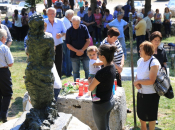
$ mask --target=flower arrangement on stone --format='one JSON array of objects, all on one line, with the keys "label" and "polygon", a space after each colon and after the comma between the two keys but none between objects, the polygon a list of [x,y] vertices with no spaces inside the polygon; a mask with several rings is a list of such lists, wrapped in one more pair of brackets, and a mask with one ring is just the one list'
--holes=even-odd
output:
[{"label": "flower arrangement on stone", "polygon": [[78,92],[79,86],[75,83],[77,82],[69,82],[65,83],[62,87],[62,89],[60,93],[62,95],[66,95],[70,93],[74,93]]}]

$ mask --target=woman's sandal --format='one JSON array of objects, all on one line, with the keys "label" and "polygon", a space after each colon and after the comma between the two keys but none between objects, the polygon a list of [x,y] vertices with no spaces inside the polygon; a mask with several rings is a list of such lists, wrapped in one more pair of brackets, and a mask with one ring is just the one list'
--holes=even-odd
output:
[{"label": "woman's sandal", "polygon": [[132,112],[128,107],[127,109],[127,113],[131,113]]}]

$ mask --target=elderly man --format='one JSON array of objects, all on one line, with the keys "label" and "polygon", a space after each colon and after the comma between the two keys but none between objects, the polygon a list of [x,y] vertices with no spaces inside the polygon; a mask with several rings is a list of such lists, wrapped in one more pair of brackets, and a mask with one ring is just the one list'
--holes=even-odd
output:
[{"label": "elderly man", "polygon": [[[63,59],[62,70],[62,74],[64,74],[68,77],[72,75],[71,73],[72,71],[72,65],[70,57],[70,51],[67,47],[65,40],[65,35],[63,38],[64,43],[63,44]],[[66,28],[66,30],[71,27],[71,22],[69,21],[71,21],[74,14],[74,11],[70,9],[65,12],[65,17],[64,17],[61,19],[63,22]]]},{"label": "elderly man", "polygon": [[82,24],[80,24],[81,20],[79,16],[73,16],[72,20],[72,24],[73,26],[68,29],[66,33],[66,40],[67,46],[70,50],[70,56],[71,58],[73,71],[74,81],[76,81],[76,78],[80,78],[80,60],[83,64],[83,66],[85,73],[85,77],[87,80],[89,73],[89,59],[86,53],[86,50],[90,43],[90,35],[86,26]]},{"label": "elderly man", "polygon": [[146,27],[147,27],[146,22],[143,18],[143,14],[142,13],[138,13],[137,15],[138,21],[136,26],[135,27],[136,32],[137,44],[137,52],[139,57],[140,57],[139,48],[140,44],[144,41],[145,41]]},{"label": "elderly man", "polygon": [[12,22],[8,20],[8,17],[5,17],[5,20],[2,21],[2,24],[6,25],[10,30],[12,27]]},{"label": "elderly man", "polygon": [[14,60],[9,48],[8,47],[4,45],[6,41],[7,35],[7,34],[6,30],[2,29],[0,29],[0,109],[0,123],[1,121],[4,122],[2,123],[7,122],[7,116],[8,108],[10,103],[11,97],[13,93],[12,88],[12,83],[11,74],[9,68],[10,67],[12,67]]},{"label": "elderly man", "polygon": [[124,20],[122,19],[124,15],[123,12],[119,12],[117,15],[117,18],[112,21],[113,22],[108,23],[106,27],[109,29],[112,27],[114,27],[118,28],[118,29],[120,33],[120,36],[119,34],[118,39],[120,43],[122,46],[122,48],[124,52],[125,60],[127,56],[126,50],[125,39],[125,37],[124,32],[127,27],[128,27],[128,23]]},{"label": "elderly man", "polygon": [[3,24],[2,25],[0,20],[0,28],[6,30],[7,34],[6,43],[5,44],[9,47],[10,47],[12,43],[12,39],[11,34],[7,26]]},{"label": "elderly man", "polygon": [[47,27],[46,32],[48,32],[52,34],[56,48],[55,63],[57,71],[60,77],[61,80],[62,73],[61,75],[62,61],[62,44],[63,42],[62,37],[65,36],[66,30],[64,23],[59,19],[54,17],[56,16],[56,9],[52,7],[51,7],[47,9],[47,12],[48,18],[44,20],[47,24]]},{"label": "elderly man", "polygon": [[147,26],[146,31],[146,35],[145,40],[149,41],[150,37],[150,34],[152,33],[150,33],[152,29],[152,25],[151,18],[153,17],[153,13],[150,11],[149,10],[147,17],[144,18],[144,19],[146,22]]},{"label": "elderly man", "polygon": [[78,11],[77,16],[79,16],[81,19],[81,25],[83,22],[83,18],[86,13],[85,9],[84,11],[84,6],[82,6],[81,8],[80,6],[80,11]]}]

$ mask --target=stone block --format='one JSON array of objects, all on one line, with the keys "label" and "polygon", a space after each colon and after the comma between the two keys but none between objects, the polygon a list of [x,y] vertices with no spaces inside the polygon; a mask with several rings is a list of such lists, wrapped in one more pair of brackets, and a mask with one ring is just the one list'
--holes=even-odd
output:
[{"label": "stone block", "polygon": [[[66,114],[61,112],[57,114],[59,114],[59,117],[56,119],[55,120],[53,125],[51,125],[49,130],[91,130],[90,127],[83,123],[75,117],[72,116],[72,114]],[[25,111],[21,116],[20,118],[12,119],[14,120],[9,120],[9,121],[5,123],[0,126],[0,130],[19,130],[20,127],[25,120],[26,118],[26,114],[30,111]],[[45,129],[43,130],[47,130],[49,129]]]},{"label": "stone block", "polygon": [[[57,100],[58,110],[59,112],[70,113],[81,121],[86,124],[93,130],[97,130],[97,128],[93,119],[92,106],[92,101],[91,97],[86,94],[84,96],[80,97],[79,98],[78,93],[73,93],[75,94],[70,94],[66,96],[59,96],[59,99]],[[123,128],[125,124],[127,116],[126,109],[126,101],[124,88],[118,87],[115,95],[114,96],[115,102],[115,106],[110,115],[110,129],[113,130],[119,130]]]},{"label": "stone block", "polygon": [[69,124],[69,127],[68,125],[67,130],[91,130],[91,128],[85,124],[83,123],[75,117],[73,117]]}]

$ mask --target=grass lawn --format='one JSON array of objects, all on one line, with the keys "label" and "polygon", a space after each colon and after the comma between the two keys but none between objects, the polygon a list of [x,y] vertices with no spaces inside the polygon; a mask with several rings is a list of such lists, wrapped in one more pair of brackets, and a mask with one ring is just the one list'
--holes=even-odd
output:
[{"label": "grass lawn", "polygon": [[[24,93],[26,92],[23,76],[25,75],[26,61],[26,56],[24,51],[23,42],[16,42],[14,41],[11,47],[11,51],[14,57],[15,61],[14,65],[10,68],[12,76],[13,86],[13,98],[11,101],[10,108],[9,106],[8,120],[20,117],[20,116],[23,112],[22,102]],[[158,128],[164,130],[174,130],[175,128],[175,99],[170,100],[165,98],[166,97],[162,97],[160,98],[159,111],[158,117],[159,123]],[[132,101],[132,85],[131,81],[123,81],[123,86],[125,89],[126,96],[127,102],[127,106],[131,109],[133,108]],[[130,126],[130,127],[134,126],[134,124],[133,113],[127,115],[127,120],[126,125]],[[174,89],[175,91],[175,79],[173,76],[175,75],[175,71],[170,69],[171,82]],[[62,78],[62,82],[63,84],[67,82],[68,81],[73,81],[73,77],[67,77],[63,76]],[[128,50],[128,55],[127,59],[125,63],[125,66],[130,66],[130,53],[129,55],[130,50]],[[172,37],[167,39],[163,39],[163,42],[173,42],[175,37]],[[134,57],[134,66],[136,66],[137,59],[137,55],[135,52]],[[84,72],[81,67],[81,77],[83,78],[85,74],[84,73]],[[140,124],[138,118],[137,119],[137,125],[140,126]],[[125,43],[127,44],[127,48],[130,46],[128,41]],[[134,43],[134,49],[136,46],[134,41]],[[170,55],[168,55],[168,59],[170,59]]]}]

